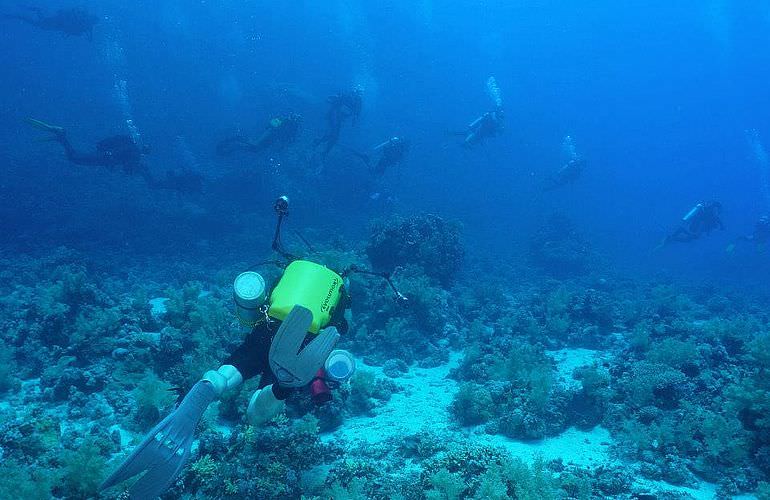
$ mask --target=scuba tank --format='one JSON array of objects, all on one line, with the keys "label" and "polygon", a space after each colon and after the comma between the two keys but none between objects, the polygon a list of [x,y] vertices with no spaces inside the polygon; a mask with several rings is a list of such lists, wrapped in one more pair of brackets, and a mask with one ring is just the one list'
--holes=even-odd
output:
[{"label": "scuba tank", "polygon": [[233,296],[236,307],[236,315],[239,321],[243,326],[252,327],[257,323],[262,316],[260,309],[265,302],[266,294],[265,280],[260,274],[252,271],[247,271],[238,275],[234,281],[233,288]]},{"label": "scuba tank", "polygon": [[683,218],[683,222],[687,222],[694,216],[704,208],[702,203],[699,203],[690,210]]}]

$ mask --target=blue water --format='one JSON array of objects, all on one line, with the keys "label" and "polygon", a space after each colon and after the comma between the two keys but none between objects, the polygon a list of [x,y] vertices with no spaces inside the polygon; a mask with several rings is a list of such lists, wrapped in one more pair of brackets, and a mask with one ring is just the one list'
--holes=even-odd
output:
[{"label": "blue water", "polygon": [[[87,231],[89,217],[117,212],[124,216],[89,237],[104,240],[107,248],[115,246],[129,219],[135,232],[187,243],[199,236],[193,232],[159,233],[155,213],[176,217],[158,194],[68,167],[55,146],[38,143],[40,134],[22,122],[31,115],[66,127],[84,147],[111,133],[127,133],[127,115],[153,152],[146,160],[157,172],[180,161],[177,138],[182,138],[188,155],[222,195],[197,201],[205,211],[215,212],[231,194],[226,212],[256,211],[261,200],[290,188],[264,159],[241,165],[238,173],[213,155],[215,140],[237,129],[255,134],[270,114],[292,109],[304,115],[304,133],[312,137],[322,130],[325,96],[358,83],[365,88],[365,110],[359,127],[345,130],[342,143],[364,150],[397,133],[410,137],[414,144],[408,162],[382,184],[372,188],[354,166],[331,166],[322,179],[297,188],[297,202],[321,207],[317,219],[300,209],[308,224],[333,220],[337,231],[353,231],[379,208],[367,203],[368,190],[388,192],[405,212],[427,210],[464,221],[471,248],[512,260],[542,217],[553,209],[566,212],[610,261],[627,266],[722,277],[767,270],[765,259],[748,252],[738,265],[718,250],[735,235],[749,231],[765,208],[760,177],[744,132],[751,128],[770,141],[765,84],[769,73],[767,10],[757,3],[708,2],[677,5],[620,5],[611,1],[569,6],[546,2],[455,2],[450,6],[424,1],[377,5],[361,2],[223,3],[102,3],[88,7],[101,17],[92,42],[4,20],[0,41],[3,68],[0,139],[3,157],[3,230],[9,235],[42,231],[48,243],[79,246],[83,239],[48,233],[65,217]],[[710,197],[724,202],[727,230],[706,240],[649,259],[649,250],[694,203]],[[446,132],[460,129],[491,106],[483,85],[490,74],[498,78],[507,113],[506,133],[475,151],[461,150]],[[537,182],[562,163],[560,142],[569,133],[591,165],[579,184],[541,197]],[[123,97],[114,88],[120,79],[126,82]]]},{"label": "blue water", "polygon": [[[338,249],[359,250],[365,247],[372,219],[429,212],[463,224],[466,282],[479,283],[500,269],[533,271],[528,259],[532,240],[556,212],[568,217],[596,260],[592,278],[614,277],[730,288],[733,294],[769,295],[770,250],[744,241],[725,251],[739,236],[751,234],[758,218],[770,212],[770,93],[770,7],[763,2],[716,0],[670,2],[459,0],[198,1],[108,1],[79,3],[99,19],[91,36],[71,36],[0,18],[0,250],[5,258],[42,258],[63,247],[75,250],[84,262],[117,274],[148,259],[144,274],[181,285],[188,279],[205,279],[200,268],[182,278],[164,264],[218,262],[223,284],[237,267],[269,257],[274,220],[272,201],[283,193],[291,198],[290,228]],[[140,178],[104,168],[70,165],[58,144],[26,122],[29,117],[65,127],[73,144],[86,151],[107,135],[128,134],[151,149],[143,161],[158,178],[169,168],[183,168],[204,177],[202,193],[179,193],[150,187]],[[281,151],[223,158],[215,153],[218,141],[237,132],[256,137],[271,117],[291,111],[303,116],[300,139]],[[327,96],[359,86],[363,89],[363,112],[356,126],[343,125],[339,146],[324,163],[313,157],[313,141],[324,133]],[[655,248],[693,206],[705,200],[722,202],[724,227],[689,243]],[[490,76],[497,81],[506,115],[504,132],[473,148],[463,148],[458,133],[494,105],[486,89]],[[380,177],[373,176],[349,150],[367,152],[394,135],[408,138],[412,146],[406,159]],[[545,192],[541,186],[571,158],[563,146],[567,135],[588,166],[576,182]],[[37,2],[47,12],[73,7],[67,0]],[[8,0],[0,4],[0,14],[24,9]]]}]

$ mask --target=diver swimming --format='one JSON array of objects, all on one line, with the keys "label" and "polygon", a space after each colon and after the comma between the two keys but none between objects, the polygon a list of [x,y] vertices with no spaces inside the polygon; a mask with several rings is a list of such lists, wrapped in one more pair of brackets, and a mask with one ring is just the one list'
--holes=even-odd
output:
[{"label": "diver swimming", "polygon": [[572,184],[578,180],[582,176],[587,164],[582,155],[578,154],[573,140],[571,136],[567,134],[562,143],[562,148],[567,158],[566,163],[547,179],[543,188],[544,191],[548,191]]},{"label": "diver swimming", "polygon": [[59,143],[64,150],[67,160],[72,164],[81,166],[104,167],[111,170],[118,170],[127,175],[141,177],[150,187],[188,193],[201,192],[203,180],[201,175],[188,169],[167,170],[165,177],[161,179],[154,178],[143,159],[151,151],[147,144],[139,145],[131,135],[123,134],[106,137],[97,143],[93,151],[87,152],[76,149],[69,140],[65,128],[30,118],[26,121],[34,127],[51,134],[50,140]]},{"label": "diver swimming", "polygon": [[257,138],[253,140],[243,135],[234,135],[224,139],[217,144],[216,150],[218,155],[223,156],[228,156],[238,152],[259,153],[269,149],[281,149],[295,142],[299,134],[302,121],[302,117],[298,114],[292,112],[285,115],[276,116],[271,119],[266,126],[262,134]]},{"label": "diver swimming", "polygon": [[581,177],[587,163],[584,158],[575,158],[570,160],[559,169],[555,174],[550,177],[545,186],[544,190],[548,191],[574,183]]},{"label": "diver swimming", "polygon": [[754,244],[759,249],[763,249],[768,241],[770,241],[770,216],[766,215],[762,215],[757,221],[751,234],[739,236],[736,240],[727,247],[727,251],[732,252],[735,248],[737,242],[749,242]]},{"label": "diver swimming", "polygon": [[59,9],[51,15],[45,15],[42,9],[37,7],[27,7],[32,15],[18,14],[3,14],[2,18],[18,20],[34,26],[40,29],[50,31],[57,31],[70,36],[78,36],[85,35],[90,41],[93,37],[93,29],[100,19],[81,8]]},{"label": "diver swimming", "polygon": [[382,154],[374,165],[370,165],[370,169],[373,174],[380,176],[384,174],[389,169],[402,162],[408,153],[410,146],[409,141],[397,136],[395,136],[376,146],[374,149]]},{"label": "diver swimming", "polygon": [[468,149],[481,144],[487,140],[498,135],[503,130],[504,122],[504,112],[501,107],[495,110],[487,112],[472,122],[468,124],[462,145]]},{"label": "diver swimming", "polygon": [[249,400],[246,415],[250,425],[262,425],[280,412],[287,396],[302,388],[308,389],[315,404],[323,404],[332,398],[331,389],[350,379],[356,368],[355,360],[349,352],[335,348],[341,333],[346,333],[349,327],[344,313],[350,306],[346,277],[350,272],[379,276],[385,279],[398,300],[406,300],[393,285],[389,274],[371,272],[354,266],[340,274],[319,263],[295,257],[284,250],[281,240],[281,227],[289,212],[289,198],[281,195],[273,205],[277,220],[272,247],[287,263],[269,261],[261,264],[279,264],[284,271],[268,292],[264,278],[256,272],[247,270],[237,276],[233,285],[237,319],[242,325],[251,329],[242,344],[235,349],[217,370],[209,370],[190,390],[176,409],[153,428],[131,454],[100,486],[100,491],[109,488],[145,471],[144,475],[130,487],[128,492],[131,498],[148,499],[162,494],[179,474],[189,458],[196,426],[208,406],[226,391],[240,386],[243,381],[260,374],[259,386]]},{"label": "diver swimming", "polygon": [[338,142],[343,124],[346,120],[350,119],[351,125],[355,126],[361,114],[363,103],[363,91],[359,86],[352,90],[341,92],[327,98],[327,102],[329,105],[326,115],[327,129],[323,136],[315,141],[315,148],[322,146],[321,150],[321,158],[325,159]]},{"label": "diver swimming", "polygon": [[466,126],[466,130],[457,134],[463,137],[462,147],[471,148],[481,144],[487,140],[498,135],[503,131],[505,115],[503,107],[503,102],[500,89],[494,76],[487,78],[486,85],[486,91],[494,106],[494,110],[486,112]]},{"label": "diver swimming", "polygon": [[90,152],[86,152],[75,149],[69,140],[63,127],[51,125],[42,121],[30,118],[26,121],[33,126],[51,134],[51,140],[61,144],[68,160],[75,165],[117,168],[129,175],[138,175],[150,184],[152,180],[149,170],[142,160],[143,156],[149,153],[149,147],[145,145],[141,146],[134,141],[133,137],[126,135],[116,135],[105,138],[97,143],[94,150]]},{"label": "diver swimming", "polygon": [[705,201],[695,205],[682,219],[680,225],[671,233],[665,238],[659,247],[672,243],[688,243],[698,239],[704,235],[708,235],[715,229],[724,229],[721,217],[722,204],[717,201]]}]

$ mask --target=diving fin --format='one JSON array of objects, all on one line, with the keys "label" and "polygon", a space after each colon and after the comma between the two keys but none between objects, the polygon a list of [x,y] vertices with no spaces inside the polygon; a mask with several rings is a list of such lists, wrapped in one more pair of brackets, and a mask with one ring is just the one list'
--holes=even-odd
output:
[{"label": "diving fin", "polygon": [[334,348],[340,336],[335,328],[327,328],[323,330],[307,345],[299,351],[313,321],[312,311],[296,304],[289,314],[282,323],[271,344],[269,355],[270,367],[278,380],[279,384],[285,387],[301,387],[309,384],[330,353]]},{"label": "diving fin", "polygon": [[172,483],[184,466],[189,457],[196,427],[203,413],[217,395],[216,390],[212,383],[206,380],[202,380],[194,385],[177,409],[172,412],[155,427],[150,432],[129,456],[99,487],[100,491],[122,482],[146,470],[144,475],[129,488],[130,499],[154,499],[164,492]]},{"label": "diving fin", "polygon": [[26,118],[26,121],[31,125],[39,129],[57,134],[60,134],[64,132],[64,128],[59,126],[55,126],[39,120],[32,118]]}]

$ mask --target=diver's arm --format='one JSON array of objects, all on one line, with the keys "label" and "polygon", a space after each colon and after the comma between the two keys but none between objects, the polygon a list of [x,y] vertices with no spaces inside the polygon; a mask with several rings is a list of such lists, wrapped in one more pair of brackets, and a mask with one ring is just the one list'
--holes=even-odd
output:
[{"label": "diver's arm", "polygon": [[341,297],[339,303],[332,313],[328,327],[329,326],[333,326],[337,328],[340,333],[345,334],[349,331],[349,325],[345,315],[346,311],[350,310],[350,306],[352,301],[346,287],[341,288]]},{"label": "diver's arm", "polygon": [[70,162],[83,165],[88,164],[93,164],[86,160],[89,160],[88,155],[78,152],[74,148],[68,139],[66,135],[62,129],[61,133],[57,133],[55,136],[55,140],[61,144],[65,152],[67,158]]},{"label": "diver's arm", "polygon": [[264,323],[255,327],[246,337],[241,345],[236,348],[224,362],[227,365],[232,365],[240,372],[244,379],[249,379],[259,374],[266,372],[267,367],[266,363],[272,336]]}]

